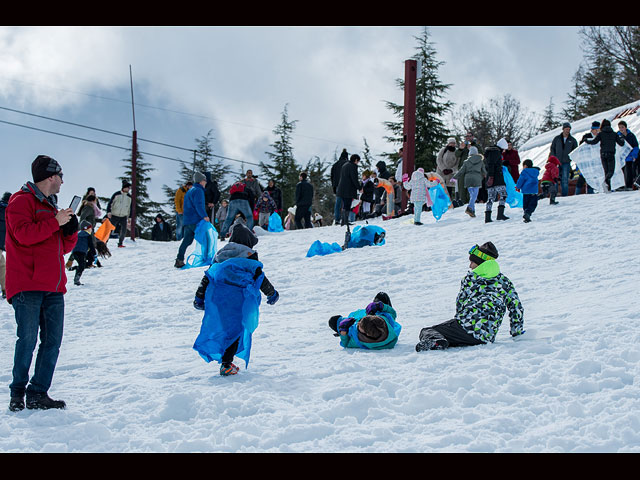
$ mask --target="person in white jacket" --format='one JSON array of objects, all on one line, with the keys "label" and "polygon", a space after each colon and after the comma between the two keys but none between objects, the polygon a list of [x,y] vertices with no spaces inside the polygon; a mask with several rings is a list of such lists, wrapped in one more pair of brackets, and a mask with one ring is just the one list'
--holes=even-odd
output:
[{"label": "person in white jacket", "polygon": [[425,203],[429,206],[433,205],[428,189],[436,185],[438,183],[429,181],[425,176],[424,169],[419,167],[416,171],[414,171],[410,180],[405,177],[403,183],[404,188],[410,191],[410,200],[414,207],[414,225],[423,225],[420,221],[421,217],[422,209]]}]

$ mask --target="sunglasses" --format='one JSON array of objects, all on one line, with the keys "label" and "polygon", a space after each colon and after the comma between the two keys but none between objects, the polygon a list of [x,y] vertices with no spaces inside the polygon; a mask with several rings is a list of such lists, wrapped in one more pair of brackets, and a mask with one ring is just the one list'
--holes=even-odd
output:
[{"label": "sunglasses", "polygon": [[480,250],[478,245],[477,244],[470,248],[469,252],[470,256],[472,254],[486,261],[489,260],[495,260],[495,258],[481,251]]}]

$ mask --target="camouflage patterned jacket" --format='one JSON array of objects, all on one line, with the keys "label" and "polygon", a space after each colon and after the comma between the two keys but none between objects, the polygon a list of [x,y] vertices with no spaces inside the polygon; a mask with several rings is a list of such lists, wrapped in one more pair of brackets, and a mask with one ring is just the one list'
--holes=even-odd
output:
[{"label": "camouflage patterned jacket", "polygon": [[484,262],[466,275],[461,282],[461,288],[456,301],[456,313],[455,317],[464,329],[475,338],[485,343],[493,342],[508,308],[510,316],[510,332],[513,337],[523,333],[523,308],[513,284],[506,276],[501,273],[497,262],[492,260]]}]

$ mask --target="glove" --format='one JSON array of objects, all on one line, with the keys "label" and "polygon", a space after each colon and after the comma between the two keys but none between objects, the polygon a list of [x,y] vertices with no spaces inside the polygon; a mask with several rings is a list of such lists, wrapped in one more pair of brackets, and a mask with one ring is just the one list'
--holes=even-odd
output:
[{"label": "glove", "polygon": [[405,182],[409,181],[409,176],[406,172],[402,177],[402,181]]},{"label": "glove", "polygon": [[345,331],[343,332],[347,332],[351,326],[355,323],[355,319],[349,317],[344,319],[339,323],[338,329],[340,332]]},{"label": "glove", "polygon": [[367,315],[372,315],[379,311],[382,311],[384,307],[383,308],[383,303],[379,301],[375,302],[373,302],[367,305],[366,310]]},{"label": "glove", "polygon": [[62,232],[64,236],[69,236],[74,234],[78,229],[78,225],[79,225],[77,216],[75,214],[70,217],[70,218],[68,222],[61,227]]},{"label": "glove", "polygon": [[204,310],[205,308],[205,306],[204,299],[197,296],[194,297],[193,305],[195,309],[200,310]]},{"label": "glove", "polygon": [[279,297],[279,296],[278,292],[274,290],[274,293],[271,295],[267,297],[267,302],[269,305],[273,305],[274,304],[278,301]]}]

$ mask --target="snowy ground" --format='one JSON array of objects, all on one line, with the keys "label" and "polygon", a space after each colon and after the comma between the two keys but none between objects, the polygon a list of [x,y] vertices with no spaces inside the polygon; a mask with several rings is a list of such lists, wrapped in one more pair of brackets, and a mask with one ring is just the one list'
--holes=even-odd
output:
[{"label": "snowy ground", "polygon": [[[387,245],[355,249],[323,257],[304,258],[313,240],[343,243],[344,229],[332,227],[263,235],[257,247],[267,275],[282,296],[274,307],[263,301],[249,368],[230,378],[219,377],[217,364],[206,364],[192,348],[200,327],[201,313],[192,308],[192,298],[204,269],[178,271],[172,266],[179,243],[129,242],[126,249],[115,249],[103,268],[85,271],[82,288],[68,284],[65,336],[50,395],[68,402],[66,411],[8,411],[15,329],[13,310],[6,302],[0,309],[0,383],[4,385],[6,406],[0,410],[0,452],[640,452],[640,337],[638,305],[640,191],[561,198],[555,207],[542,200],[529,225],[521,221],[521,210],[506,209],[511,220],[484,225],[482,217],[471,219],[461,209],[449,210],[438,223],[425,212],[422,227],[407,223],[408,217],[379,223],[387,230]],[[501,270],[514,282],[524,306],[526,334],[516,343],[508,334],[508,315],[494,344],[421,353],[414,350],[420,328],[452,318],[460,280],[467,273],[469,246],[491,240],[499,248]],[[373,352],[342,349],[327,325],[328,317],[364,307],[380,289],[388,292],[404,329],[394,350]]]}]

